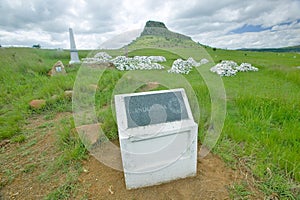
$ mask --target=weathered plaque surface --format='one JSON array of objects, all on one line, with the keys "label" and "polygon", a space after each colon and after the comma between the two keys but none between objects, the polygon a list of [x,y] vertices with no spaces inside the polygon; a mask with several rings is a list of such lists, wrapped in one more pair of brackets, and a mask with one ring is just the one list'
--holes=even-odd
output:
[{"label": "weathered plaque surface", "polygon": [[128,123],[128,128],[138,127],[139,126],[143,126],[168,122],[178,121],[184,119],[188,119],[188,115],[181,92],[167,92],[165,93],[154,94],[150,94],[135,96],[128,96],[124,98],[125,102],[126,112]]},{"label": "weathered plaque surface", "polygon": [[184,89],[169,90],[126,94],[116,95],[115,100],[116,112],[121,152],[125,178],[126,188],[130,189],[154,185],[178,179],[196,175],[197,161],[197,144],[198,126],[194,121],[190,107]]}]

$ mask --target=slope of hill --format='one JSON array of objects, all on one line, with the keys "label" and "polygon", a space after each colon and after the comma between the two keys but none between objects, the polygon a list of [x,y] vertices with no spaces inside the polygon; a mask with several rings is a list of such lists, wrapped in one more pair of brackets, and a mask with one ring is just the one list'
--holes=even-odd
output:
[{"label": "slope of hill", "polygon": [[245,48],[239,50],[250,51],[265,52],[300,52],[300,45],[296,45],[298,46],[294,46],[279,48]]},{"label": "slope of hill", "polygon": [[191,37],[186,36],[182,34],[173,32],[168,29],[164,23],[160,22],[152,21],[147,21],[143,31],[140,36],[133,41],[128,45],[126,46],[130,48],[130,49],[145,48],[145,47],[150,48],[155,48],[184,47],[192,47],[199,46],[198,44],[191,39]]}]

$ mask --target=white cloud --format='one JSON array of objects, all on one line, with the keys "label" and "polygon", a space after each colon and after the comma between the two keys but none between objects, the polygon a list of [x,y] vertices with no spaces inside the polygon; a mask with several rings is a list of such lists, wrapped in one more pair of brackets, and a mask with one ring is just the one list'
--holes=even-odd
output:
[{"label": "white cloud", "polygon": [[[140,34],[126,34],[127,31],[142,29],[147,20],[164,21],[170,30],[182,33],[190,36],[195,40],[208,45],[225,48],[234,48],[253,47],[257,48],[266,47],[276,47],[300,44],[299,33],[299,19],[300,1],[296,0],[254,0],[250,1],[230,0],[181,0],[175,1],[167,0],[163,1],[153,0],[48,0],[41,1],[35,0],[21,1],[17,0],[1,0],[0,11],[3,15],[0,19],[0,45],[16,45],[31,46],[38,43],[47,48],[69,48],[68,28],[72,27],[75,34],[76,45],[79,49],[90,48],[96,48],[105,41],[110,40],[105,44],[113,43],[109,46],[121,45],[123,40],[127,42]],[[270,28],[270,30],[258,32],[236,34],[230,33],[234,30],[249,24]]]},{"label": "white cloud", "polygon": [[210,35],[209,33],[197,35],[195,39],[198,39],[204,43],[213,46],[223,48],[235,49],[240,48],[268,48],[281,47],[292,46],[300,43],[299,37],[298,36],[300,32],[300,28],[296,29],[290,30],[282,30],[274,32],[275,31],[264,31],[256,33],[257,32],[250,32],[239,34],[232,34],[216,36],[217,35]]}]

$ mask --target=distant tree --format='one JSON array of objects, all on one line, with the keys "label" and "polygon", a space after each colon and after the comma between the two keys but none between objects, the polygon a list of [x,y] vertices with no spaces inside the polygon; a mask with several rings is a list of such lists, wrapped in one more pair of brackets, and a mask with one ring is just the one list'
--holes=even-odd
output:
[{"label": "distant tree", "polygon": [[15,51],[12,55],[13,60],[17,59],[16,58],[16,53]]},{"label": "distant tree", "polygon": [[41,48],[41,45],[40,44],[36,44],[31,47],[39,49]]},{"label": "distant tree", "polygon": [[0,43],[0,49],[2,47]]},{"label": "distant tree", "polygon": [[216,51],[216,48],[214,46],[213,51]]}]

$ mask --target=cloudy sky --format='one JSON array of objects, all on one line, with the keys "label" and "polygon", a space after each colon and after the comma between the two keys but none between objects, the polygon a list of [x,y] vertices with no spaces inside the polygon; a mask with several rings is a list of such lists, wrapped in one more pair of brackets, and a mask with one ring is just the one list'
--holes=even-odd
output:
[{"label": "cloudy sky", "polygon": [[300,45],[300,0],[249,0],[245,1],[239,0],[166,0],[162,1],[156,0],[23,0],[0,0],[0,45],[5,46],[31,46],[39,43],[44,48],[70,48],[69,41],[68,28],[72,27],[75,34],[75,40],[78,49],[92,49],[102,47],[102,43],[109,44],[124,41],[130,41],[140,34],[147,20],[155,20],[164,22],[171,31],[178,32],[192,37],[194,41],[215,47],[232,49],[239,48],[247,48],[278,47]]}]

